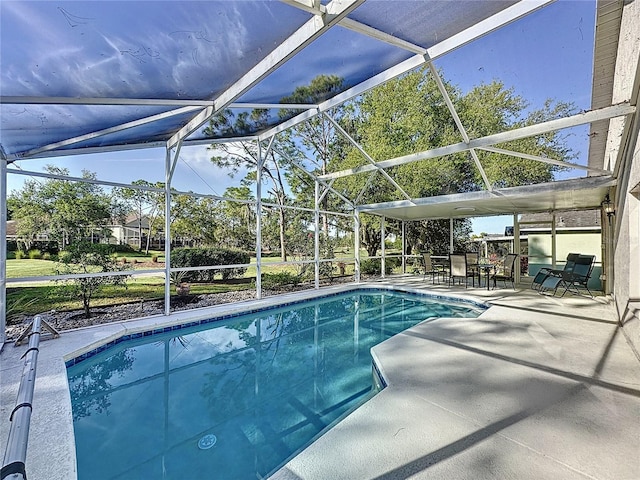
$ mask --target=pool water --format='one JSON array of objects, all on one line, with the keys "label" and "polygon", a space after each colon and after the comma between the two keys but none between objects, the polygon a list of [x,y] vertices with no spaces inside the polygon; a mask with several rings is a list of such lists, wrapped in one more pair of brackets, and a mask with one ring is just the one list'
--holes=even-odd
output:
[{"label": "pool water", "polygon": [[327,297],[202,325],[125,341],[70,366],[68,372],[74,421],[79,480],[124,479],[254,479],[268,476],[339,419],[375,394],[370,347],[430,317],[476,317],[483,310],[475,304],[430,299],[425,296],[396,292],[362,291]]}]

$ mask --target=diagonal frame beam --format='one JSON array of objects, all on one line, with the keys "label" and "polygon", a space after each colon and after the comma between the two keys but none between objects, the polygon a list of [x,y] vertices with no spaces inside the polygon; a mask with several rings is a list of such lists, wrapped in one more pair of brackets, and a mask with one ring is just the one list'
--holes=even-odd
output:
[{"label": "diagonal frame beam", "polygon": [[[454,120],[459,131],[465,143],[469,143],[470,139],[465,128],[445,87],[443,82],[432,61],[429,58],[428,66],[440,93],[444,99],[448,109]],[[480,161],[477,154],[474,149],[470,149],[469,151],[473,160],[483,179],[487,190],[492,191],[492,186]]]},{"label": "diagonal frame beam", "polygon": [[115,126],[74,137],[40,147],[15,154],[16,158],[26,158],[45,153],[49,151],[55,150],[88,140],[136,127],[164,119],[173,116],[199,110],[199,107],[184,107],[150,116]]},{"label": "diagonal frame beam", "polygon": [[339,178],[375,170],[380,167],[385,168],[411,163],[422,160],[436,158],[466,151],[472,149],[492,146],[501,143],[529,137],[593,122],[605,119],[629,115],[636,111],[636,107],[631,105],[627,101],[619,104],[566,117],[519,128],[471,140],[433,149],[379,162],[375,165],[366,165],[342,171],[321,175],[323,179]]},{"label": "diagonal frame beam", "polygon": [[326,5],[326,13],[314,16],[237,81],[214,101],[214,105],[204,109],[169,139],[167,143],[169,147],[184,139],[201,126],[214,114],[224,108],[287,61],[297,53],[331,28],[349,13],[362,4],[364,0],[334,0]]},{"label": "diagonal frame beam", "polygon": [[[370,164],[377,166],[376,162],[333,118],[325,112],[323,112],[322,115],[329,120],[340,133],[359,151]],[[378,168],[379,172],[383,175],[385,179],[391,183],[407,200],[412,199],[397,182],[385,171],[381,168]]]},{"label": "diagonal frame beam", "polygon": [[524,159],[532,160],[563,167],[567,167],[589,171],[606,175],[610,175],[614,172],[610,170],[601,169],[593,167],[548,158],[514,151],[495,147],[480,147],[479,150],[507,155]]},{"label": "diagonal frame beam", "polygon": [[314,174],[310,172],[299,162],[289,157],[279,150],[274,148],[276,152],[309,177],[315,182],[316,181],[336,195],[342,200],[351,208],[355,208],[354,202],[349,199],[341,193],[332,187],[333,181],[328,182],[324,180],[318,178]]},{"label": "diagonal frame beam", "polygon": [[[375,87],[424,64],[427,58],[434,60],[443,55],[494,31],[527,15],[542,8],[556,0],[531,0],[519,2],[443,41],[425,50],[417,46],[409,44],[382,32],[378,32],[370,27],[360,26],[349,18],[340,21],[340,25],[345,22],[345,28],[349,28],[409,51],[417,51],[417,54],[383,72],[368,79],[338,95],[321,103],[318,107],[319,112],[325,111],[358,96]],[[305,121],[313,115],[309,110],[261,134],[261,138],[266,138],[286,129]]]}]

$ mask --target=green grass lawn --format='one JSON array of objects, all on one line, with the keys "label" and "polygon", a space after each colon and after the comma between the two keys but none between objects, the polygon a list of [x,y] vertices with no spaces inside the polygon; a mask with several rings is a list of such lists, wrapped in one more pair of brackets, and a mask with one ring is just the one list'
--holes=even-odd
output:
[{"label": "green grass lawn", "polygon": [[45,260],[20,259],[20,260],[13,259],[6,261],[6,278],[13,278],[55,275],[56,273],[55,268],[56,262]]},{"label": "green grass lawn", "polygon": [[[41,282],[17,286],[8,285],[7,294],[7,306],[8,318],[13,314],[20,313],[31,315],[52,310],[70,310],[82,308],[81,301],[70,297],[69,292],[63,288],[63,284],[54,282]],[[121,303],[164,298],[164,277],[160,271],[158,276],[144,276],[127,279],[127,288],[119,286],[106,286],[97,293],[92,300],[92,307],[121,304]],[[56,275],[55,262],[47,260],[13,259],[7,261],[7,278],[17,278]],[[219,281],[209,284],[191,284],[191,294],[221,293],[235,290],[242,290],[253,287],[248,281],[233,281],[226,282]],[[262,272],[272,274],[284,272],[298,274],[300,267],[293,265],[275,265],[281,261],[280,257],[263,257]],[[135,269],[137,264],[130,264],[133,259],[138,263],[151,262],[152,257],[162,252],[150,252],[150,254],[126,252],[117,255],[117,259],[127,258],[127,262]],[[243,279],[255,279],[256,271],[255,258],[252,258]],[[353,263],[347,260],[346,275],[353,274]],[[164,257],[159,257],[158,270],[164,267]],[[338,274],[337,262],[333,262],[334,274]],[[337,254],[341,258],[349,258],[348,254]],[[147,264],[136,268],[149,268]]]}]

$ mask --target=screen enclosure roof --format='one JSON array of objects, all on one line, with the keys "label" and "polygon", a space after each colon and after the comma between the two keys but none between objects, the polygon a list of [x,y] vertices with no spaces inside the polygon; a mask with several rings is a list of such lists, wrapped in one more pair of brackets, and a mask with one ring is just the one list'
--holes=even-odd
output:
[{"label": "screen enclosure roof", "polygon": [[[190,1],[8,1],[0,2],[0,78],[1,114],[0,145],[6,161],[148,147],[204,144],[241,138],[267,139],[274,134],[344,102],[388,80],[426,64],[553,3],[548,0],[380,1],[376,0]],[[333,93],[320,104],[287,104],[288,116],[279,115],[285,98],[320,74],[343,77],[345,90]],[[264,108],[267,119],[259,131],[208,131],[204,128],[212,115],[226,108],[237,114],[256,108]],[[499,192],[474,192],[474,202],[486,202],[487,212],[502,211]],[[625,105],[614,110],[604,102],[599,121],[631,113]],[[553,204],[582,208],[583,204],[575,199],[571,202],[546,202],[540,208]],[[453,207],[436,211],[438,216],[457,216]],[[599,73],[604,77],[613,73],[612,69]],[[397,218],[409,217],[396,211]],[[512,203],[503,205],[511,211]]]}]

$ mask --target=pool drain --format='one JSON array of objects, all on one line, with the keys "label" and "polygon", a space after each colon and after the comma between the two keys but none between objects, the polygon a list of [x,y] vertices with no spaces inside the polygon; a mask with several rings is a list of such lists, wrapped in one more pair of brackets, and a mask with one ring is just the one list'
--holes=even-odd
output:
[{"label": "pool drain", "polygon": [[217,441],[217,437],[213,434],[208,434],[204,436],[198,441],[198,445],[199,449],[204,450],[209,449],[215,445]]}]

